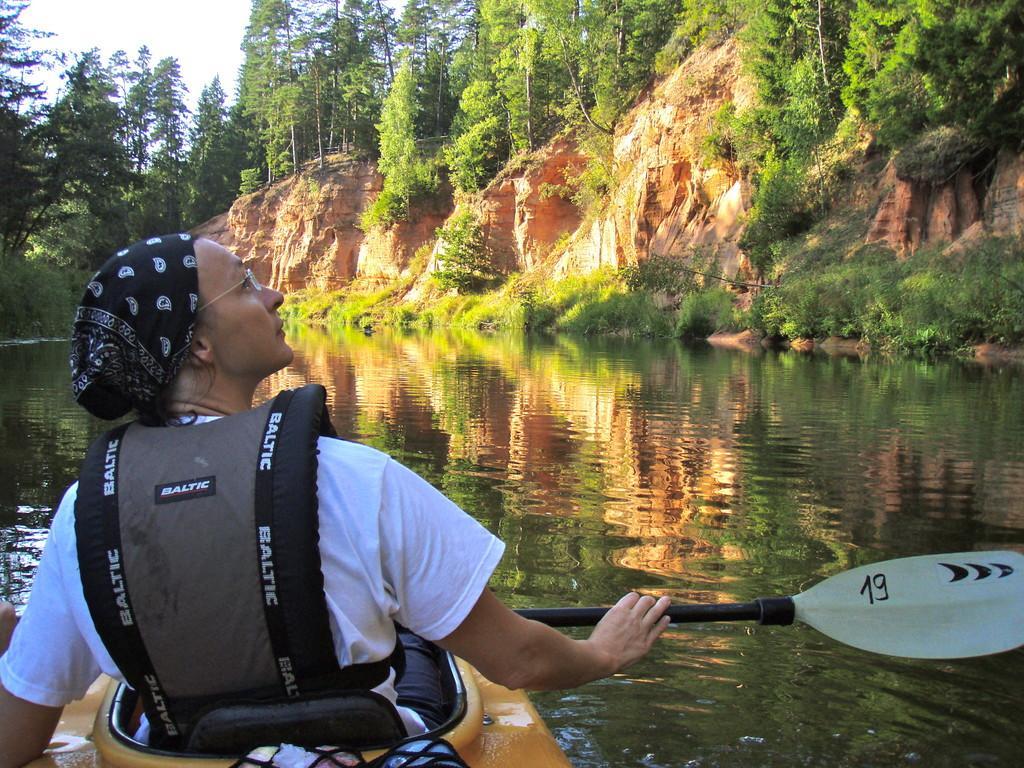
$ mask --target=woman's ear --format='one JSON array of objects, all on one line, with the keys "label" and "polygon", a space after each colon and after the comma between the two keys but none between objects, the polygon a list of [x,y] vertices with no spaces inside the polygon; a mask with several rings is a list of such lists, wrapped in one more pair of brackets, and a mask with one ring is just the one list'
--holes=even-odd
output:
[{"label": "woman's ear", "polygon": [[201,326],[197,326],[192,339],[190,347],[190,357],[194,359],[205,366],[209,366],[213,364],[214,360],[214,355],[211,334],[207,333],[207,329]]}]

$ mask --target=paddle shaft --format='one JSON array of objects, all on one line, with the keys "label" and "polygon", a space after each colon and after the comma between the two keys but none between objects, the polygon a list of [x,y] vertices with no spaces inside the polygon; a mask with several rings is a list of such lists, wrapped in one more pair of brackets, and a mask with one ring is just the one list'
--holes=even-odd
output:
[{"label": "paddle shaft", "polygon": [[[730,621],[754,621],[764,625],[787,625],[792,623],[794,618],[794,604],[790,597],[775,598],[759,598],[749,603],[694,605],[672,605],[667,612],[673,623],[684,623]],[[610,609],[602,607],[582,607],[578,608],[546,608],[517,609],[517,613],[525,618],[541,622],[553,627],[579,627],[596,625]]]}]

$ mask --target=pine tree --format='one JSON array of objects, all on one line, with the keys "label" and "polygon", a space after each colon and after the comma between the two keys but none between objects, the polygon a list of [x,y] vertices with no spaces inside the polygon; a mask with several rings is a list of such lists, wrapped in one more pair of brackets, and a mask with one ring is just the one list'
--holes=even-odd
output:
[{"label": "pine tree", "polygon": [[187,186],[189,191],[186,209],[186,222],[192,226],[228,209],[236,196],[243,161],[229,122],[225,95],[218,76],[201,92],[190,133],[190,147],[187,165]]},{"label": "pine tree", "polygon": [[123,105],[125,126],[124,131],[127,141],[126,147],[136,172],[141,174],[149,167],[154,115],[153,74],[151,63],[151,55],[148,47],[142,46],[138,51],[134,70],[127,72],[127,81],[129,85]]},{"label": "pine tree", "polygon": [[30,237],[31,249],[35,256],[53,262],[81,267],[95,267],[119,244],[130,236],[123,197],[133,177],[127,154],[119,136],[122,120],[116,99],[117,88],[109,72],[103,65],[97,52],[93,50],[81,55],[64,76],[65,87],[49,113],[43,127],[49,148],[45,187],[53,204],[47,211],[46,225]]},{"label": "pine tree", "polygon": [[8,192],[0,196],[0,264],[22,255],[29,236],[42,225],[41,210],[54,202],[43,189],[44,177],[43,167],[45,146],[37,128],[38,112],[43,90],[27,76],[40,59],[29,47],[30,34],[20,25],[19,17],[27,3],[8,0],[0,0],[0,187]]},{"label": "pine tree", "polygon": [[186,129],[188,112],[185,102],[186,90],[177,60],[171,56],[159,61],[153,70],[152,87],[153,120],[151,135],[151,160],[145,178],[140,215],[137,225],[142,233],[167,232],[181,229],[184,222],[183,214],[185,198]]}]

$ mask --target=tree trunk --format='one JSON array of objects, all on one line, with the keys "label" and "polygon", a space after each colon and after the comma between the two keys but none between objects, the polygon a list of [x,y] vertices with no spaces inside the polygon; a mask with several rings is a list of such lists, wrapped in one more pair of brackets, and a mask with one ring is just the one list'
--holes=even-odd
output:
[{"label": "tree trunk", "polygon": [[293,166],[293,173],[297,173],[299,171],[299,167],[297,159],[297,149],[295,135],[295,125],[293,120],[290,125],[290,135]]},{"label": "tree trunk", "polygon": [[441,118],[443,99],[443,82],[445,55],[445,44],[442,38],[439,62],[438,89],[437,102],[437,109],[435,123],[435,129],[434,133],[436,137],[441,134]]},{"label": "tree trunk", "polygon": [[321,171],[324,167],[324,151],[322,135],[321,114],[321,89],[319,71],[314,74],[314,102],[318,148],[319,166]]},{"label": "tree trunk", "polygon": [[392,58],[390,41],[386,23],[386,19],[381,0],[376,0],[376,5],[378,13],[378,19],[385,48],[386,61],[391,82],[393,82],[395,76]]},{"label": "tree trunk", "polygon": [[818,12],[817,23],[817,33],[819,49],[823,78],[826,87],[829,87],[829,80],[827,72],[824,44],[823,29],[823,0],[817,0],[817,8]]},{"label": "tree trunk", "polygon": [[526,106],[526,125],[528,145],[531,152],[534,148],[534,143],[532,121],[532,76],[530,68],[526,68],[525,76]]},{"label": "tree trunk", "polygon": [[563,53],[563,60],[570,78],[577,98],[578,104],[585,119],[591,126],[600,131],[607,134],[612,134],[611,128],[600,125],[594,121],[585,105],[582,88],[578,81],[568,53],[568,46],[564,36],[560,31],[558,34]]}]

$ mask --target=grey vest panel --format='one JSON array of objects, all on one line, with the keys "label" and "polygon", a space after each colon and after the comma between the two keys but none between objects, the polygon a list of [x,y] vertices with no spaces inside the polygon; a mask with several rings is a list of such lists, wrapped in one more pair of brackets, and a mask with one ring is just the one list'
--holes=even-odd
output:
[{"label": "grey vest panel", "polygon": [[167,694],[173,698],[203,696],[278,686],[280,677],[264,619],[264,586],[256,554],[259,545],[254,517],[255,475],[262,435],[270,408],[270,403],[243,414],[182,428],[151,428],[135,424],[126,431],[122,450],[118,499],[125,572],[131,575],[131,593],[139,629]]}]

